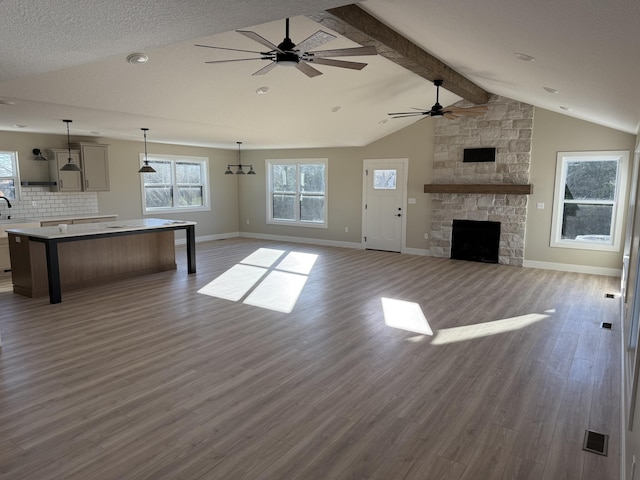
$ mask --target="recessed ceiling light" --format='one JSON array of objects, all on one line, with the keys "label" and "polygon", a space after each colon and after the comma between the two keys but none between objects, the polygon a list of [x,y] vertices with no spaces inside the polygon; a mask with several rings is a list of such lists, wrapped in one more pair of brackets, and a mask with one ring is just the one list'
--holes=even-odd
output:
[{"label": "recessed ceiling light", "polygon": [[267,86],[263,86],[258,88],[257,88],[255,92],[259,95],[263,95],[267,94],[270,90],[271,89]]},{"label": "recessed ceiling light", "polygon": [[132,53],[126,57],[126,61],[131,64],[137,65],[146,63],[148,61],[148,57],[146,54],[142,53]]},{"label": "recessed ceiling light", "polygon": [[15,128],[26,128],[26,125],[16,124],[11,125]]},{"label": "recessed ceiling light", "polygon": [[102,133],[99,131],[90,131],[90,133],[95,135],[99,135]]},{"label": "recessed ceiling light", "polygon": [[335,113],[339,111],[340,109],[341,111],[341,106],[335,106],[331,108],[331,112]]},{"label": "recessed ceiling light", "polygon": [[382,125],[386,124],[388,121],[388,119],[384,119],[378,122],[378,123]]},{"label": "recessed ceiling light", "polygon": [[514,52],[514,55],[520,60],[527,62],[534,62],[535,60],[535,58],[527,54],[516,52]]},{"label": "recessed ceiling light", "polygon": [[543,89],[549,93],[556,94],[560,93],[559,92],[559,91],[553,88],[549,87],[543,87]]},{"label": "recessed ceiling light", "polygon": [[560,109],[568,112],[572,111],[573,110],[569,107],[563,106],[559,106]]},{"label": "recessed ceiling light", "polygon": [[14,105],[15,103],[16,102],[5,100],[0,100],[0,105],[6,106],[10,105]]}]

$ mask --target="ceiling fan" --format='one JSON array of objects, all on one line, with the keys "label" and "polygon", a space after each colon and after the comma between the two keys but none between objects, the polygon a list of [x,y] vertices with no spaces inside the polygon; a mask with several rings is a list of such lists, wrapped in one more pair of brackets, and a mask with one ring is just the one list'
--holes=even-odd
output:
[{"label": "ceiling fan", "polygon": [[289,37],[289,19],[287,17],[285,38],[278,46],[253,31],[247,31],[237,30],[237,32],[267,47],[269,51],[264,52],[204,45],[194,45],[200,47],[259,54],[259,57],[234,59],[226,60],[209,61],[204,63],[221,63],[252,60],[270,60],[269,64],[257,71],[252,75],[264,75],[278,65],[285,66],[293,66],[309,77],[315,77],[323,73],[310,65],[312,63],[350,69],[359,70],[365,67],[366,63],[330,59],[326,57],[377,55],[375,47],[371,46],[316,51],[312,52],[310,50],[317,48],[338,37],[322,30],[318,31],[296,45]]},{"label": "ceiling fan", "polygon": [[453,119],[463,116],[469,116],[482,115],[487,112],[488,108],[486,105],[482,105],[470,107],[459,107],[451,106],[444,108],[439,104],[439,88],[443,85],[443,80],[435,80],[434,83],[437,89],[436,94],[436,102],[430,109],[414,108],[415,111],[405,112],[387,113],[394,118],[402,118],[414,116],[424,116],[437,117],[442,116],[446,118]]}]

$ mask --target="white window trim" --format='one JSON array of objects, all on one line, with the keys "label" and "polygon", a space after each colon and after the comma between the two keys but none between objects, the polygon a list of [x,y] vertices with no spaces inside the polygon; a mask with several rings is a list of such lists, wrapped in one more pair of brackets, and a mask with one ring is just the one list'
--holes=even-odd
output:
[{"label": "white window trim", "polygon": [[[557,157],[551,235],[550,247],[619,252],[621,248],[622,228],[624,209],[622,203],[626,195],[629,160],[629,151],[579,151],[577,152],[558,152]],[[612,238],[609,244],[598,242],[563,239],[561,237],[563,215],[562,202],[564,195],[566,164],[565,160],[573,160],[571,159],[595,160],[619,160],[619,165],[616,182],[616,190],[613,203],[612,224]]]},{"label": "white window trim", "polygon": [[[266,159],[265,162],[267,175],[266,196],[266,208],[267,224],[294,226],[317,228],[328,228],[328,181],[329,175],[328,171],[329,167],[327,158],[308,158],[306,159]],[[324,219],[322,223],[309,222],[305,222],[298,220],[274,220],[273,217],[271,197],[272,173],[272,164],[282,165],[286,164],[291,165],[316,164],[322,164],[325,168],[325,189],[324,196],[325,200]]]},{"label": "white window trim", "polygon": [[15,175],[8,177],[0,177],[2,179],[13,179],[15,186],[15,198],[11,198],[10,200],[20,200],[21,194],[21,189],[19,168],[18,151],[1,151],[1,153],[8,154],[12,156],[13,167]]},{"label": "white window trim", "polygon": [[[185,156],[179,155],[147,154],[149,160],[157,159],[163,161],[173,161],[171,162],[184,161],[198,163],[202,165],[204,181],[203,184],[204,189],[203,194],[203,206],[197,207],[169,207],[147,208],[145,201],[145,187],[144,174],[139,174],[140,178],[142,210],[143,215],[154,215],[168,213],[181,213],[210,211],[210,187],[208,167],[209,161],[208,157]],[[144,165],[144,153],[139,153],[140,166]]]}]

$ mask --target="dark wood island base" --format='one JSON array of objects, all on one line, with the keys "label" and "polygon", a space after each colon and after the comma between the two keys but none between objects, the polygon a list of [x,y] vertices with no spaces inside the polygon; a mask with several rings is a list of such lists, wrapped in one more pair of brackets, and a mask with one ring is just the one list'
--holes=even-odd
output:
[{"label": "dark wood island base", "polygon": [[122,227],[114,222],[92,224],[89,228],[81,225],[76,229],[69,228],[68,232],[57,232],[55,227],[8,231],[12,271],[13,292],[28,297],[40,297],[49,294],[51,303],[61,303],[61,292],[112,282],[121,279],[176,269],[174,230],[186,229],[187,242],[188,273],[195,273],[195,241],[194,222],[181,222],[152,219],[130,221]]}]

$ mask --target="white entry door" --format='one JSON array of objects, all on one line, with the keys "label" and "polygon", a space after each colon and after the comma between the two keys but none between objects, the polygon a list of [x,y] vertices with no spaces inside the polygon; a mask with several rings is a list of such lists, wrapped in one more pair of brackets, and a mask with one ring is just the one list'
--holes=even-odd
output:
[{"label": "white entry door", "polygon": [[363,232],[365,248],[370,249],[399,252],[403,249],[405,225],[406,186],[407,180],[405,175],[408,164],[408,159],[392,159],[388,160],[364,160],[364,193]]}]

